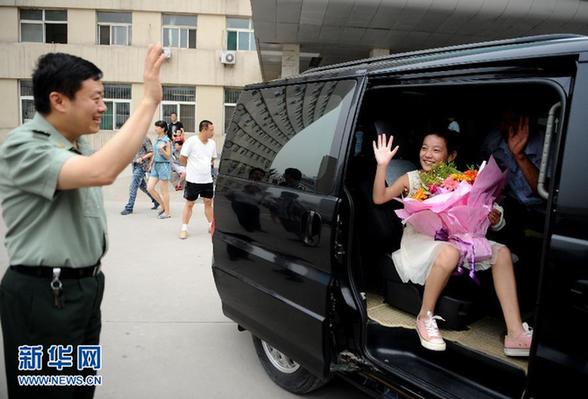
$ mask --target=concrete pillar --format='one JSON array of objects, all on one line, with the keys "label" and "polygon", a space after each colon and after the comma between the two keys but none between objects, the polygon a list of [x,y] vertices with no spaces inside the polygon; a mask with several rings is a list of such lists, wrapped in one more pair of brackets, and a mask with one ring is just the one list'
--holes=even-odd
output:
[{"label": "concrete pillar", "polygon": [[0,42],[6,42],[15,43],[19,41],[19,17],[18,8],[14,7],[0,7],[0,26],[4,27],[0,31]]},{"label": "concrete pillar", "polygon": [[4,98],[10,99],[10,101],[3,101],[3,105],[0,109],[0,144],[4,141],[8,133],[14,128],[20,125],[20,106],[19,85],[17,79],[0,79],[0,92]]},{"label": "concrete pillar", "polygon": [[134,11],[132,17],[132,38],[131,40],[132,46],[146,47],[150,44],[162,41],[161,19],[161,14],[158,12]]},{"label": "concrete pillar", "polygon": [[296,75],[299,73],[300,57],[300,44],[284,44],[282,47],[282,62],[281,77],[284,78],[290,76]]},{"label": "concrete pillar", "polygon": [[390,55],[390,49],[378,48],[374,48],[370,50],[369,54],[369,58],[378,57],[389,55]]},{"label": "concrete pillar", "polygon": [[226,41],[224,33],[226,29],[226,17],[221,15],[198,15],[197,41],[195,46],[199,49],[210,49],[214,50],[226,48],[226,43],[223,42],[223,38]]},{"label": "concrete pillar", "polygon": [[97,41],[96,35],[97,35],[96,10],[80,9],[69,9],[68,11],[67,34],[68,32],[67,43],[70,44],[78,44],[90,46],[96,45]]},{"label": "concrete pillar", "polygon": [[196,113],[195,130],[198,130],[198,125],[200,121],[204,119],[212,121],[215,128],[215,135],[213,138],[217,146],[217,151],[221,151],[225,136],[224,127],[224,87],[220,86],[207,86],[201,85],[196,87]]}]

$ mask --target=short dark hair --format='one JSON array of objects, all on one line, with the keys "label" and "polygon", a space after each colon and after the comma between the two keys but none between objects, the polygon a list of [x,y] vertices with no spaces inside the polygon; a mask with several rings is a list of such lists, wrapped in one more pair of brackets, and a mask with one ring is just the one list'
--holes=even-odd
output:
[{"label": "short dark hair", "polygon": [[175,114],[177,117],[177,112],[173,111],[175,112],[171,112],[170,115],[170,116]]},{"label": "short dark hair", "polygon": [[207,120],[202,120],[199,124],[199,131],[202,131],[206,129],[211,125],[213,125],[213,123],[211,121]]},{"label": "short dark hair", "polygon": [[167,124],[166,122],[162,120],[159,120],[154,123],[155,126],[163,128],[164,131],[167,132]]},{"label": "short dark hair", "polygon": [[294,179],[298,181],[300,181],[302,177],[302,174],[300,170],[296,168],[286,168],[283,175],[284,177],[289,176]]},{"label": "short dark hair", "polygon": [[51,92],[58,92],[71,99],[75,98],[76,92],[80,90],[83,81],[88,79],[99,80],[102,78],[102,71],[95,65],[91,62],[73,55],[62,53],[48,53],[39,58],[35,69],[32,76],[33,85],[34,103],[36,111],[42,114],[49,114],[51,110],[49,96]]},{"label": "short dark hair", "polygon": [[457,136],[460,134],[455,131],[448,129],[437,129],[430,131],[426,132],[423,136],[421,142],[422,143],[426,137],[430,135],[434,135],[444,139],[447,149],[448,154],[450,155],[455,152],[458,153],[458,143]]}]

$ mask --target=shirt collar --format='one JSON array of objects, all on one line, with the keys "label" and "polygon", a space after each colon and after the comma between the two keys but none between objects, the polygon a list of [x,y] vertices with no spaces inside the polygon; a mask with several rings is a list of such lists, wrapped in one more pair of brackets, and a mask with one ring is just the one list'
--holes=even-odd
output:
[{"label": "shirt collar", "polygon": [[63,134],[56,129],[43,115],[37,112],[34,116],[32,121],[33,123],[33,130],[39,130],[49,134],[49,138],[57,147],[61,148],[81,154],[85,153],[85,150],[87,150],[87,145],[86,140],[82,137],[78,138],[78,148],[76,149],[73,144],[73,143],[63,136]]}]

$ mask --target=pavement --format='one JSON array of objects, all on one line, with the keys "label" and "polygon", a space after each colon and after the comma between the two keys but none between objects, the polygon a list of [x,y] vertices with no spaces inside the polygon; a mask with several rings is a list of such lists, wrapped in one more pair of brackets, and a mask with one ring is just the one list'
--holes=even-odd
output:
[{"label": "pavement", "polygon": [[[145,195],[139,191],[133,215],[122,216],[120,212],[126,202],[131,169],[124,171],[114,184],[103,189],[108,220],[109,250],[102,262],[106,280],[106,288],[102,308],[102,327],[103,367],[99,374],[103,376],[103,383],[96,391],[95,399],[158,398],[167,397],[176,399],[189,398],[298,398],[273,383],[265,373],[257,358],[249,333],[237,331],[236,324],[224,316],[211,272],[212,248],[201,201],[196,204],[186,240],[178,239],[183,201],[181,192],[171,192],[172,219],[156,220],[156,212],[149,209],[150,203]],[[335,379],[326,386],[305,397],[352,399],[365,397],[362,393],[341,380]],[[3,357],[0,352],[0,398],[7,397]],[[5,247],[0,246],[0,274],[4,274],[8,261]],[[4,236],[6,229],[0,216],[0,236]]]}]

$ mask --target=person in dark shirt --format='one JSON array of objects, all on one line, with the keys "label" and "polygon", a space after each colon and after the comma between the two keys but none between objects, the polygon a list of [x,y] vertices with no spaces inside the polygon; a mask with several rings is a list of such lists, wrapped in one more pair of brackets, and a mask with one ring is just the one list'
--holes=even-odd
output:
[{"label": "person in dark shirt", "polygon": [[508,171],[508,181],[504,197],[501,202],[508,222],[502,231],[490,233],[492,239],[508,243],[517,262],[516,272],[522,310],[532,309],[537,292],[539,274],[536,269],[540,261],[540,251],[535,250],[542,242],[546,211],[546,203],[537,193],[538,178],[543,152],[544,133],[531,111],[511,108],[502,113],[499,125],[486,138],[482,146],[482,153],[487,158],[492,155],[502,169]]},{"label": "person in dark shirt", "polygon": [[486,139],[482,147],[486,157],[493,155],[499,165],[504,170],[508,170],[509,178],[507,189],[507,194],[518,203],[524,206],[531,207],[543,206],[544,202],[537,194],[537,184],[543,146],[543,134],[530,127],[529,116],[523,115],[510,111],[505,111],[502,116],[502,120],[498,128],[492,131]]},{"label": "person in dark shirt", "polygon": [[170,116],[171,121],[168,126],[168,137],[175,143],[183,144],[185,140],[184,133],[184,127],[182,122],[178,121],[177,117],[177,113],[172,112]]}]

